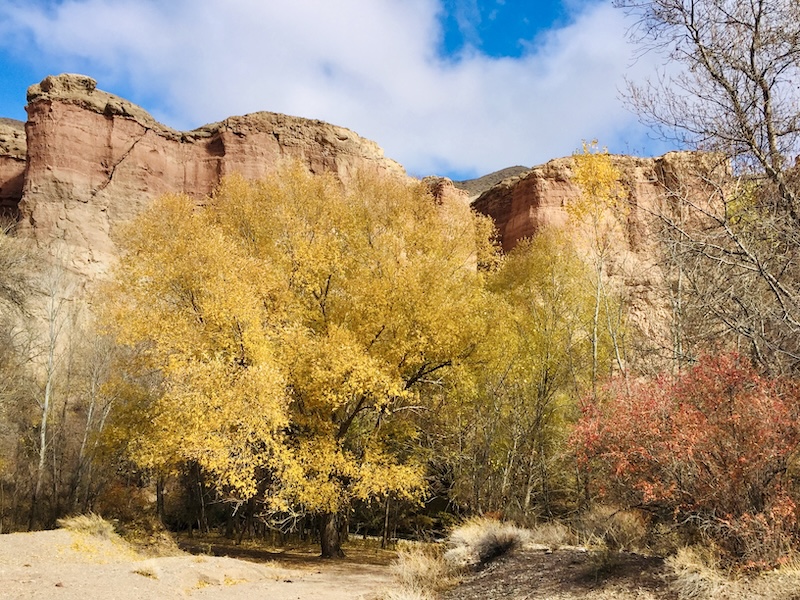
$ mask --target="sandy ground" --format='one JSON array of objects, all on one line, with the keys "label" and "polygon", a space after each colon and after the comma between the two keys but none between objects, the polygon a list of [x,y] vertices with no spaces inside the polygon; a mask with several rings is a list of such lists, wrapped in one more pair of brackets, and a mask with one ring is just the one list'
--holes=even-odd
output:
[{"label": "sandy ground", "polygon": [[150,558],[137,553],[119,538],[105,538],[64,530],[0,535],[0,598],[11,600],[94,600],[185,599],[242,600],[256,598],[275,600],[370,600],[392,584],[388,567],[380,565],[310,561],[300,567],[283,565],[279,562],[257,563],[225,557],[186,555]]}]

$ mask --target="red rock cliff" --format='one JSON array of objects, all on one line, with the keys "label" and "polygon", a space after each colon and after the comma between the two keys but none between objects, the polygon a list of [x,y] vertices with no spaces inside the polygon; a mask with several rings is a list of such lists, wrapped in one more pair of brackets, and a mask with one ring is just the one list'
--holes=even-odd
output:
[{"label": "red rock cliff", "polygon": [[[273,170],[284,156],[300,160],[312,171],[332,170],[345,179],[357,169],[371,168],[403,174],[402,166],[384,157],[378,145],[346,129],[317,121],[264,112],[231,118],[187,132],[176,131],[157,122],[140,107],[96,88],[96,82],[89,77],[66,74],[48,77],[28,90],[27,163],[19,208],[21,216],[20,231],[61,256],[78,274],[91,278],[106,271],[116,252],[113,237],[114,225],[132,218],[154,198],[168,192],[182,192],[199,197],[210,194],[223,176],[237,171],[250,179],[261,177]],[[0,161],[0,182],[5,181],[3,165]],[[0,189],[5,194],[6,183]]]},{"label": "red rock cliff", "polygon": [[[572,180],[574,164],[571,157],[554,160],[513,177],[508,178],[482,193],[472,204],[477,211],[494,219],[504,251],[510,250],[522,239],[533,235],[542,227],[548,225],[563,225],[567,222],[566,204],[580,197],[580,190]],[[653,216],[672,209],[669,198],[676,192],[687,193],[686,186],[693,187],[693,180],[711,168],[705,156],[687,152],[672,152],[657,158],[640,158],[625,156],[612,156],[613,163],[622,175],[622,184],[628,195],[628,209],[625,242],[629,249],[640,250],[644,242],[648,238]]]},{"label": "red rock cliff", "polygon": [[[657,347],[668,345],[670,316],[664,293],[667,277],[662,269],[662,250],[658,245],[661,223],[659,216],[673,216],[680,206],[678,196],[689,196],[699,203],[715,195],[709,193],[707,175],[712,172],[724,179],[727,173],[727,163],[719,162],[719,157],[687,152],[672,152],[657,158],[639,158],[623,156],[612,156],[613,163],[621,174],[621,183],[627,195],[625,210],[615,221],[613,250],[604,259],[604,271],[628,299],[630,311],[630,323]],[[561,158],[504,180],[482,193],[472,204],[477,211],[492,217],[496,224],[503,249],[509,252],[522,239],[532,236],[545,226],[566,226],[569,219],[565,206],[580,197],[580,188],[572,181],[574,165],[573,158]],[[577,245],[589,258],[592,254],[589,226],[576,226],[570,229]],[[686,221],[689,227],[698,227],[699,223]]]}]

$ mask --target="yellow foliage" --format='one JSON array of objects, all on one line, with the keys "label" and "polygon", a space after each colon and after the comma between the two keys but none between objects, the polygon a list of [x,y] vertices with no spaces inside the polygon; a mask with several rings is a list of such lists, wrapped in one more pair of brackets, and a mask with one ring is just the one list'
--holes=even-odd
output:
[{"label": "yellow foliage", "polygon": [[[505,318],[514,324],[503,327],[508,337],[503,346],[506,357],[502,361],[511,365],[518,381],[533,383],[544,381],[554,387],[570,382],[583,390],[590,382],[591,335],[595,306],[594,291],[587,284],[591,274],[590,267],[577,251],[567,232],[557,229],[545,229],[532,239],[521,242],[509,256],[492,281],[492,288],[507,306]],[[600,350],[607,360],[611,357],[610,342],[606,336],[600,340]]]},{"label": "yellow foliage", "polygon": [[121,232],[123,256],[106,293],[105,321],[120,342],[139,350],[138,373],[158,373],[161,382],[146,394],[130,392],[117,413],[115,435],[128,431],[131,456],[142,466],[166,469],[190,460],[200,464],[226,493],[244,499],[259,495],[277,509],[290,506],[331,513],[353,500],[390,494],[417,499],[423,492],[423,470],[401,441],[414,438],[413,406],[422,410],[447,373],[471,352],[480,327],[484,277],[476,267],[492,256],[488,221],[456,201],[435,202],[423,185],[396,178],[361,175],[346,189],[331,175],[313,176],[294,164],[274,176],[256,183],[230,176],[201,209],[188,197],[165,196]]},{"label": "yellow foliage", "polygon": [[577,201],[569,203],[566,207],[567,211],[576,221],[598,223],[609,216],[619,218],[627,213],[626,199],[628,195],[620,184],[621,174],[619,170],[613,163],[607,149],[599,149],[595,140],[591,144],[583,143],[582,152],[573,154],[575,166],[573,180],[581,190],[581,198]]},{"label": "yellow foliage", "polygon": [[619,270],[619,249],[624,246],[626,221],[628,213],[627,194],[621,182],[622,173],[616,167],[606,149],[599,150],[596,142],[583,145],[583,152],[574,154],[575,169],[574,180],[581,189],[581,198],[567,206],[567,211],[572,218],[574,226],[588,229],[594,271],[591,282],[595,293],[595,307],[592,336],[594,392],[601,372],[601,328],[611,337],[615,360],[619,369],[625,371],[623,355],[624,315],[620,279],[614,280],[608,275],[608,269],[612,264]]},{"label": "yellow foliage", "polygon": [[488,278],[488,326],[474,360],[476,368],[467,369],[461,384],[444,412],[440,445],[453,465],[454,480],[451,494],[475,510],[502,510],[508,516],[524,518],[537,508],[547,511],[561,499],[556,491],[571,487],[566,445],[571,424],[577,416],[578,398],[592,386],[594,354],[606,374],[614,354],[612,337],[604,327],[594,331],[596,319],[605,320],[606,303],[598,307],[592,282],[592,267],[576,248],[569,231],[559,228],[544,228],[532,239],[521,241]]}]

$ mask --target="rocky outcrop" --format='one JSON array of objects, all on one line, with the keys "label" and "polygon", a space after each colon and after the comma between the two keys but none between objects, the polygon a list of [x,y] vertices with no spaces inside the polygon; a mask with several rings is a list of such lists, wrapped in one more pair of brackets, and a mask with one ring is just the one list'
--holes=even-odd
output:
[{"label": "rocky outcrop", "polygon": [[440,204],[448,200],[453,200],[464,204],[469,205],[471,201],[469,194],[466,190],[459,188],[455,182],[448,178],[436,176],[429,176],[422,179],[422,183],[425,184],[428,190],[435,200]]},{"label": "rocky outcrop", "polygon": [[26,146],[25,125],[20,121],[10,119],[0,118],[0,219],[16,220],[18,213],[18,208],[22,195],[26,162]]},{"label": "rocky outcrop", "polygon": [[[630,323],[655,347],[669,347],[670,309],[664,295],[669,276],[663,269],[662,250],[658,243],[664,218],[673,219],[683,204],[677,198],[691,198],[696,204],[715,197],[712,181],[724,181],[729,174],[729,166],[717,156],[687,152],[672,152],[657,158],[639,158],[624,156],[612,156],[613,163],[620,173],[622,187],[627,198],[618,214],[612,218],[604,234],[612,236],[611,247],[605,251],[603,271],[628,299]],[[573,180],[574,160],[570,157],[554,160],[502,181],[480,195],[472,204],[477,211],[491,217],[497,226],[499,241],[505,251],[511,251],[522,239],[531,237],[546,226],[567,227],[569,219],[566,206],[580,197],[581,191]],[[569,235],[590,261],[597,251],[593,248],[591,226],[584,224],[571,227]],[[689,229],[699,227],[703,211],[694,211],[691,216],[683,211],[681,215]]]},{"label": "rocky outcrop", "polygon": [[[472,204],[477,211],[491,217],[495,222],[503,249],[508,252],[522,239],[532,236],[543,227],[548,225],[563,226],[567,220],[566,205],[580,197],[580,190],[573,180],[574,160],[570,157],[553,160],[502,181],[481,194]],[[645,239],[652,239],[650,229],[655,215],[667,214],[671,211],[670,200],[677,194],[698,196],[704,174],[715,168],[708,156],[689,152],[672,152],[657,158],[642,158],[615,155],[611,157],[614,165],[620,171],[622,185],[627,195],[625,223],[625,246],[634,251],[641,249]]]},{"label": "rocky outcrop", "polygon": [[113,239],[114,225],[132,218],[154,198],[168,192],[186,193],[201,198],[212,192],[223,176],[237,172],[248,178],[259,178],[271,172],[285,159],[298,159],[313,172],[334,171],[345,181],[357,169],[374,169],[404,174],[401,165],[384,157],[379,146],[347,129],[317,121],[264,112],[234,117],[187,132],[177,131],[155,121],[145,110],[123,99],[97,89],[95,80],[85,76],[64,74],[49,77],[28,89],[27,162],[19,208],[21,234],[34,238],[38,244],[60,254],[73,271],[90,279],[106,271],[117,251]]}]

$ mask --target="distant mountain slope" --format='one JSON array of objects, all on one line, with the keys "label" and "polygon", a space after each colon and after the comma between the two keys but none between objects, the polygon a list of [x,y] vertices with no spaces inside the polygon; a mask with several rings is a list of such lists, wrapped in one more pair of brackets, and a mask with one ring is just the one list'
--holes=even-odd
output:
[{"label": "distant mountain slope", "polygon": [[483,176],[475,179],[454,182],[455,187],[466,191],[472,199],[476,198],[486,191],[507,178],[514,177],[531,170],[529,167],[517,166],[512,166]]}]

